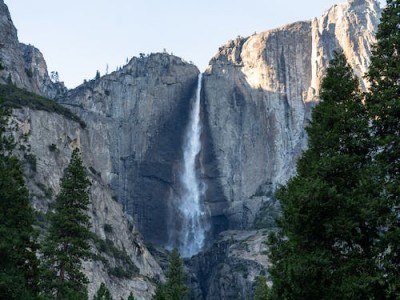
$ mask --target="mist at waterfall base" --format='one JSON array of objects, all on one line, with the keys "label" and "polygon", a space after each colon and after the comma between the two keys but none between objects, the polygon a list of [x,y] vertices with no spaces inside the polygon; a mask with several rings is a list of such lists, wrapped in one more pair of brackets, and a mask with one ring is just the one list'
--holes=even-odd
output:
[{"label": "mist at waterfall base", "polygon": [[195,100],[192,105],[183,143],[183,155],[182,168],[179,180],[180,180],[181,192],[180,197],[173,202],[177,205],[177,216],[173,216],[172,222],[177,226],[174,241],[170,243],[169,248],[177,247],[182,257],[190,257],[200,252],[205,244],[206,234],[208,227],[207,217],[202,200],[206,187],[199,177],[196,167],[197,158],[201,149],[201,131],[202,129],[200,115],[200,103],[202,80],[202,74],[199,73]]}]

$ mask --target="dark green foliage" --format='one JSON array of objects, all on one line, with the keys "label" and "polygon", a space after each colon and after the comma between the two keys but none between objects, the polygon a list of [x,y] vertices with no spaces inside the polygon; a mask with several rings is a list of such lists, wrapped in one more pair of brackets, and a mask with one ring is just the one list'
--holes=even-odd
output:
[{"label": "dark green foliage", "polygon": [[14,144],[13,140],[7,135],[6,131],[8,116],[9,112],[5,110],[1,102],[0,104],[0,299],[36,299],[38,294],[38,262],[36,256],[37,245],[35,241],[36,233],[33,228],[34,218],[34,214],[29,203],[29,195],[24,180],[21,165],[17,158],[11,154]]},{"label": "dark green foliage", "polygon": [[157,285],[157,287],[156,292],[153,298],[153,300],[166,300],[167,298],[165,294],[165,286],[162,284],[161,284]]},{"label": "dark green foliage", "polygon": [[25,71],[28,77],[31,78],[33,77],[33,73],[32,69],[28,68],[26,68]]},{"label": "dark green foliage", "polygon": [[131,292],[129,295],[127,300],[135,300],[133,293]]},{"label": "dark green foliage", "polygon": [[155,294],[153,298],[153,300],[166,300],[167,298],[166,299],[165,286],[163,284],[159,284],[156,289]]},{"label": "dark green foliage", "polygon": [[271,201],[267,201],[262,204],[262,205],[254,221],[253,228],[258,230],[259,229],[271,229],[269,230],[276,228],[276,220],[280,213],[280,206],[275,203]]},{"label": "dark green foliage", "polygon": [[57,150],[57,146],[54,144],[52,144],[48,146],[50,152],[55,152]]},{"label": "dark green foliage", "polygon": [[[277,196],[282,204],[283,214],[279,222],[281,229],[279,233],[270,237],[272,267],[270,271],[274,283],[272,291],[272,299],[399,299],[400,291],[400,77],[400,0],[388,0],[380,24],[368,74],[371,86],[366,98],[366,107],[371,126],[367,136],[365,113],[355,98],[350,96],[350,81],[334,61],[323,84],[322,102],[314,111],[312,125],[308,128],[310,147],[298,163],[298,175],[277,192]],[[329,109],[329,102],[334,104]]]},{"label": "dark green foliage", "polygon": [[94,294],[93,300],[113,300],[113,299],[110,292],[104,283],[101,283],[101,284],[98,290],[95,295]]},{"label": "dark green foliage", "polygon": [[[121,250],[116,247],[113,242],[109,239],[104,240],[93,234],[91,234],[91,239],[94,245],[100,254],[96,255],[92,255],[92,259],[102,262],[107,270],[107,273],[118,278],[130,278],[138,274],[139,274],[139,269],[130,258],[125,249]],[[117,266],[111,267],[107,259],[102,255],[106,255],[114,259]]]},{"label": "dark green foliage", "polygon": [[379,242],[376,246],[376,263],[379,263],[381,274],[380,283],[385,289],[387,298],[400,297],[400,187],[400,0],[387,0],[387,5],[383,12],[377,35],[377,43],[374,48],[371,60],[371,65],[367,76],[371,83],[370,92],[367,96],[366,103],[372,122],[372,130],[374,146],[373,150],[374,156],[374,179],[379,183],[379,195],[377,208],[379,212],[377,224],[381,229]]},{"label": "dark green foliage", "polygon": [[135,267],[133,270],[132,270],[128,268],[120,266],[117,266],[113,268],[108,268],[108,273],[111,277],[112,276],[119,278],[130,278],[135,275],[137,274],[136,269]]},{"label": "dark green foliage", "polygon": [[90,254],[89,240],[90,234],[89,228],[90,222],[87,212],[89,203],[88,187],[90,183],[86,176],[80,155],[79,150],[75,149],[72,154],[71,160],[61,180],[61,192],[56,196],[55,212],[51,215],[49,232],[43,246],[44,271],[43,280],[43,289],[45,294],[50,297],[58,299],[87,299],[87,286],[88,281],[85,275],[81,271],[81,259],[89,258]]},{"label": "dark green foliage", "polygon": [[104,223],[104,231],[107,233],[111,233],[113,230],[112,225],[106,223],[105,225]]},{"label": "dark green foliage", "polygon": [[11,74],[10,72],[7,79],[7,84],[10,86],[14,86],[14,85]]},{"label": "dark green foliage", "polygon": [[284,186],[279,189],[276,195],[282,206],[282,215],[278,221],[280,232],[269,237],[270,257],[273,264],[270,271],[273,282],[271,299],[361,299],[380,298],[379,292],[375,295],[378,276],[371,252],[373,243],[378,235],[374,220],[376,214],[374,202],[369,200],[374,198],[374,184],[369,180],[368,171],[370,166],[368,119],[358,91],[358,82],[354,77],[343,54],[336,53],[323,81],[321,95],[322,102],[313,110],[311,125],[306,129],[309,137],[309,149],[304,152],[297,165],[297,175]]},{"label": "dark green foliage", "polygon": [[30,168],[33,172],[36,172],[37,170],[37,159],[35,155],[33,154],[24,154],[24,158],[25,160],[28,164]]},{"label": "dark green foliage", "polygon": [[11,84],[6,85],[0,85],[0,95],[4,100],[4,104],[9,107],[14,108],[28,107],[36,110],[40,110],[49,112],[53,112],[64,116],[69,119],[79,123],[82,128],[85,128],[86,126],[85,122],[67,108],[61,105],[56,102],[27,91],[18,88]]},{"label": "dark green foliage", "polygon": [[183,271],[183,266],[178,250],[174,249],[170,255],[169,264],[169,268],[167,274],[167,280],[165,292],[166,292],[166,299],[174,300],[183,299],[187,298],[188,290],[185,284],[185,275]]},{"label": "dark green foliage", "polygon": [[254,300],[268,300],[269,298],[269,289],[266,283],[266,277],[261,275],[257,277],[257,279],[256,286],[254,294]]},{"label": "dark green foliage", "polygon": [[158,300],[179,300],[188,299],[188,289],[185,283],[185,276],[183,270],[183,266],[178,250],[174,249],[171,253],[169,260],[169,267],[167,273],[167,281],[165,284],[161,284],[157,286],[156,293],[153,299]]},{"label": "dark green foliage", "polygon": [[0,97],[0,154],[4,157],[8,157],[11,155],[11,151],[15,148],[15,144],[13,138],[9,135],[7,133],[7,127],[10,114],[10,110],[5,107],[2,97]]},{"label": "dark green foliage", "polygon": [[233,271],[236,273],[241,273],[246,279],[248,275],[248,267],[247,269],[246,265],[239,263],[241,264],[238,264],[233,267]]},{"label": "dark green foliage", "polygon": [[35,224],[40,232],[41,233],[47,232],[49,226],[47,217],[45,213],[38,211],[34,211],[35,220]]}]

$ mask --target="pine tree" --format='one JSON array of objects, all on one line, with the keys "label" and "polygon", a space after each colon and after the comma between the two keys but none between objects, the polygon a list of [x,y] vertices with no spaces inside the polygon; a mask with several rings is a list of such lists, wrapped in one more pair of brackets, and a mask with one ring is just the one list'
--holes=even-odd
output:
[{"label": "pine tree", "polygon": [[261,276],[261,275],[257,277],[256,286],[253,299],[256,300],[268,300],[269,298],[269,289],[266,283],[266,279],[265,276]]},{"label": "pine tree", "polygon": [[183,270],[183,266],[178,250],[174,249],[170,255],[169,264],[169,269],[167,273],[167,282],[165,291],[166,295],[166,299],[171,300],[181,300],[187,298],[188,290],[185,284],[185,275]]},{"label": "pine tree", "polygon": [[132,292],[130,292],[130,293],[127,300],[135,300],[134,296]]},{"label": "pine tree", "polygon": [[359,92],[359,85],[342,53],[335,53],[322,84],[321,101],[313,111],[311,124],[306,128],[309,139],[309,148],[304,152],[297,165],[297,175],[277,191],[276,195],[282,206],[282,214],[278,222],[279,232],[269,237],[271,265],[270,272],[273,282],[271,299],[368,299],[374,295],[376,272],[373,262],[372,245],[378,235],[374,222],[375,215],[374,206],[374,186],[368,179],[368,168],[370,164],[368,120],[366,111]]},{"label": "pine tree", "polygon": [[99,80],[100,78],[100,73],[97,69],[96,73],[95,80]]},{"label": "pine tree", "polygon": [[376,264],[380,265],[381,276],[380,280],[386,291],[386,298],[394,297],[400,295],[400,172],[400,0],[387,0],[387,5],[383,12],[377,34],[377,42],[372,53],[370,69],[367,75],[371,85],[366,103],[372,122],[372,129],[374,145],[373,151],[375,155],[374,165],[375,169],[374,178],[379,184],[379,208],[380,213],[378,225],[381,229],[379,242],[376,246]]},{"label": "pine tree", "polygon": [[10,153],[14,147],[13,139],[7,134],[6,130],[9,112],[0,104],[0,299],[36,299],[38,294],[38,262],[36,256],[37,245],[35,241],[36,233],[32,226],[34,222],[34,215],[29,203],[29,195],[25,184],[21,165],[17,158]]},{"label": "pine tree", "polygon": [[178,251],[179,250],[175,249],[171,252],[169,259],[169,267],[167,273],[167,282],[158,286],[156,290],[156,293],[153,299],[158,300],[180,300],[187,299],[188,295],[188,289],[185,283],[185,277],[183,269],[183,265]]},{"label": "pine tree", "polygon": [[110,292],[104,283],[101,283],[101,284],[98,290],[95,295],[94,294],[93,300],[113,300],[113,299]]},{"label": "pine tree", "polygon": [[90,233],[89,229],[90,223],[89,217],[87,213],[89,202],[88,188],[90,183],[86,176],[84,167],[81,160],[79,149],[74,149],[70,162],[64,173],[61,183],[61,189],[55,201],[55,211],[50,220],[51,223],[48,235],[44,243],[43,247],[44,269],[47,270],[43,277],[43,288],[46,295],[56,299],[87,299],[87,286],[88,280],[85,275],[80,271],[82,259],[88,258],[90,254],[89,239]]},{"label": "pine tree", "polygon": [[154,297],[151,299],[156,300],[165,300],[167,299],[165,293],[165,285],[161,283],[157,285]]}]

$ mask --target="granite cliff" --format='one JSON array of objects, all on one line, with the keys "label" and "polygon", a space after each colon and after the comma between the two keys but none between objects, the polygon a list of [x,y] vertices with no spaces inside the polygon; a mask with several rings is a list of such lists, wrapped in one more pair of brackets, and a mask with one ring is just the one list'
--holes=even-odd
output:
[{"label": "granite cliff", "polygon": [[[273,196],[275,189],[294,174],[296,159],[307,146],[307,137],[304,129],[309,119],[312,107],[317,103],[321,81],[334,50],[343,50],[356,75],[360,78],[360,88],[365,90],[368,86],[363,76],[367,69],[375,32],[379,23],[380,11],[378,2],[373,0],[351,0],[331,8],[320,17],[309,21],[295,23],[244,38],[238,38],[225,44],[212,59],[204,75],[202,112],[204,127],[201,167],[202,175],[208,186],[206,199],[215,228],[228,228],[234,231],[220,233],[211,249],[192,259],[192,285],[196,299],[252,299],[254,278],[265,270],[267,265],[262,255],[262,234],[255,232],[252,236],[248,230],[252,228],[274,228],[274,218],[279,214],[279,204]],[[233,254],[232,249],[247,249],[242,253]],[[248,235],[247,239],[239,238]],[[246,246],[252,243],[254,247]]]},{"label": "granite cliff", "polygon": [[19,87],[43,96],[50,98],[54,98],[63,93],[66,89],[62,82],[53,82],[50,78],[48,74],[47,66],[42,54],[38,49],[31,45],[26,45],[19,42],[16,29],[13,23],[8,9],[3,0],[0,3],[0,83],[5,84],[12,83]]},{"label": "granite cliff", "polygon": [[[45,105],[51,101],[16,90],[16,87],[50,98],[59,97],[67,91],[62,83],[52,81],[49,77],[45,61],[39,50],[32,46],[19,43],[16,30],[4,1],[0,1],[0,83],[14,85],[8,89],[2,89],[4,100],[9,101],[10,91],[16,91],[13,98],[24,98],[23,102],[18,100],[17,108],[13,110],[12,121],[16,126],[15,138],[18,143],[17,154],[23,162],[25,177],[30,192],[31,202],[35,210],[40,230],[44,231],[47,227],[45,215],[52,207],[55,196],[59,191],[59,183],[73,149],[77,147],[81,148],[88,176],[92,184],[90,191],[91,203],[90,210],[92,238],[91,238],[93,258],[84,262],[84,270],[90,280],[89,289],[90,299],[98,288],[101,282],[105,282],[115,298],[127,298],[131,290],[137,299],[151,299],[156,282],[164,279],[163,271],[149,252],[139,231],[132,218],[125,213],[107,182],[102,179],[101,175],[93,166],[93,153],[99,149],[91,146],[96,137],[88,129],[85,122],[68,112],[51,105]],[[33,103],[39,100],[40,105]],[[97,151],[101,159],[101,151]],[[32,103],[26,103],[28,98]],[[93,143],[100,147],[104,145]],[[100,167],[103,162],[97,162]]]},{"label": "granite cliff", "polygon": [[[84,263],[84,269],[90,280],[89,291],[90,296],[94,294],[101,282],[106,282],[115,297],[128,297],[129,291],[133,291],[138,299],[150,299],[154,288],[154,281],[162,279],[164,275],[160,267],[148,251],[141,236],[132,220],[122,211],[122,207],[113,198],[112,192],[93,167],[86,164],[88,175],[92,185],[90,189],[91,204],[89,212],[92,224],[91,229],[93,233],[93,259]],[[24,169],[33,207],[34,207],[42,230],[46,229],[45,213],[52,209],[52,204],[55,196],[59,191],[60,180],[67,165],[73,149],[79,146],[82,150],[83,158],[86,162],[91,154],[87,149],[91,134],[77,122],[71,120],[60,114],[27,108],[15,109],[12,120],[17,126],[16,138],[19,142],[18,154],[24,163]]]},{"label": "granite cliff", "polygon": [[329,9],[321,18],[292,24],[245,38],[238,38],[221,47],[205,72],[203,108],[205,128],[203,159],[203,174],[209,186],[207,198],[213,216],[223,216],[230,229],[247,229],[252,227],[259,210],[275,213],[273,207],[277,205],[271,196],[276,186],[286,181],[294,172],[296,159],[306,145],[305,127],[311,107],[317,102],[321,79],[334,50],[343,50],[362,83],[362,88],[367,87],[362,76],[367,69],[375,32],[379,20],[380,10],[378,3],[373,0],[351,0]]},{"label": "granite cliff", "polygon": [[139,58],[134,58],[119,71],[89,82],[67,93],[56,101],[68,107],[87,122],[87,131],[91,132],[89,144],[87,149],[91,154],[87,163],[95,168],[100,176],[113,191],[114,196],[123,206],[125,211],[133,217],[147,241],[164,245],[168,243],[170,234],[174,231],[173,222],[168,221],[177,213],[173,201],[179,191],[178,180],[178,171],[181,163],[182,151],[181,147],[185,128],[189,116],[190,104],[195,91],[199,71],[195,66],[184,62],[178,57],[162,53]]},{"label": "granite cliff", "polygon": [[[178,229],[175,224],[179,213],[174,201],[181,193],[179,176],[182,165],[182,142],[197,84],[198,68],[166,52],[133,58],[120,70],[89,81],[68,92],[62,83],[50,81],[45,61],[38,49],[19,43],[16,30],[4,1],[0,0],[0,83],[12,83],[21,88],[52,99],[71,110],[85,123],[86,127],[62,115],[25,107],[14,110],[14,121],[18,124],[19,154],[24,161],[26,177],[33,204],[40,218],[49,209],[58,190],[59,180],[74,147],[80,147],[92,182],[91,193],[92,202],[91,211],[94,259],[85,263],[85,269],[90,279],[90,296],[102,282],[106,282],[115,297],[126,296],[132,290],[138,299],[150,299],[154,289],[154,282],[164,278],[163,272],[143,242],[169,247]],[[305,130],[312,107],[317,103],[321,79],[334,50],[342,49],[361,81],[361,89],[368,87],[362,76],[368,67],[371,49],[380,14],[379,4],[374,0],[350,0],[333,7],[319,18],[295,23],[244,38],[238,38],[225,44],[212,59],[203,77],[203,87],[201,95],[202,149],[197,164],[200,176],[207,187],[204,200],[211,221],[207,249],[186,262],[195,299],[251,299],[255,277],[268,267],[264,241],[266,230],[253,230],[274,228],[274,219],[279,212],[279,205],[273,196],[276,187],[294,174],[296,158],[308,144]]]}]

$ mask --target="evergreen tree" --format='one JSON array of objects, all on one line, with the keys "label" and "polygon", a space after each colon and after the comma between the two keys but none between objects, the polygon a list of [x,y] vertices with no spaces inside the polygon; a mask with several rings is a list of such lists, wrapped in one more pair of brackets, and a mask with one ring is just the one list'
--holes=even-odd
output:
[{"label": "evergreen tree", "polygon": [[134,296],[132,292],[130,292],[130,293],[127,300],[135,300]]},{"label": "evergreen tree", "polygon": [[159,284],[158,284],[156,289],[155,294],[153,298],[153,300],[165,300],[167,299],[165,293],[165,285],[161,283]]},{"label": "evergreen tree", "polygon": [[377,34],[377,42],[372,53],[370,69],[367,75],[371,85],[366,103],[372,122],[372,130],[374,145],[373,151],[375,155],[374,165],[375,169],[374,178],[379,184],[379,208],[380,213],[378,224],[380,228],[380,237],[376,247],[376,264],[380,266],[381,276],[380,281],[386,292],[386,297],[399,297],[400,293],[400,174],[400,0],[387,0],[387,5],[383,12]]},{"label": "evergreen tree", "polygon": [[101,283],[101,284],[98,290],[95,295],[94,294],[93,300],[113,300],[113,299],[110,292],[104,283]]},{"label": "evergreen tree", "polygon": [[373,202],[374,186],[368,179],[367,172],[370,163],[369,152],[369,135],[367,114],[359,92],[359,85],[342,53],[335,53],[322,83],[321,102],[313,110],[311,124],[306,128],[309,139],[309,148],[304,152],[297,165],[297,175],[277,191],[276,195],[282,206],[282,214],[278,222],[279,232],[269,237],[271,265],[270,273],[273,281],[271,299],[370,299],[374,294],[376,274],[371,250],[374,241],[378,235],[374,222],[375,214]]},{"label": "evergreen tree", "polygon": [[169,269],[167,273],[167,282],[165,290],[166,298],[168,300],[181,300],[187,298],[188,290],[185,284],[185,277],[183,269],[183,265],[181,260],[180,255],[177,249],[174,249],[170,255],[169,264]]},{"label": "evergreen tree", "polygon": [[261,276],[261,275],[257,277],[257,279],[256,286],[254,294],[254,300],[268,300],[269,298],[269,289],[266,283],[266,279],[265,276]]},{"label": "evergreen tree", "polygon": [[81,272],[81,263],[82,259],[88,258],[90,254],[89,239],[90,233],[89,229],[90,223],[89,217],[87,213],[89,202],[88,188],[90,183],[86,176],[79,150],[75,149],[72,154],[70,162],[64,173],[61,183],[61,189],[55,201],[55,212],[50,218],[51,223],[48,235],[43,246],[43,253],[45,273],[43,277],[43,288],[46,295],[56,299],[87,299],[87,286],[88,280],[85,275]]},{"label": "evergreen tree", "polygon": [[185,277],[183,269],[183,266],[178,250],[174,249],[171,253],[169,260],[169,267],[167,273],[167,281],[163,286],[162,284],[157,287],[155,295],[153,299],[158,300],[178,300],[187,299],[188,295],[188,289],[185,284]]},{"label": "evergreen tree", "polygon": [[17,158],[10,153],[14,147],[13,139],[7,134],[6,130],[9,112],[0,104],[0,299],[36,299],[38,292],[38,262],[36,256],[37,245],[35,241],[36,233],[33,228],[34,218],[33,211],[29,203],[29,195],[25,184],[21,165]]}]

